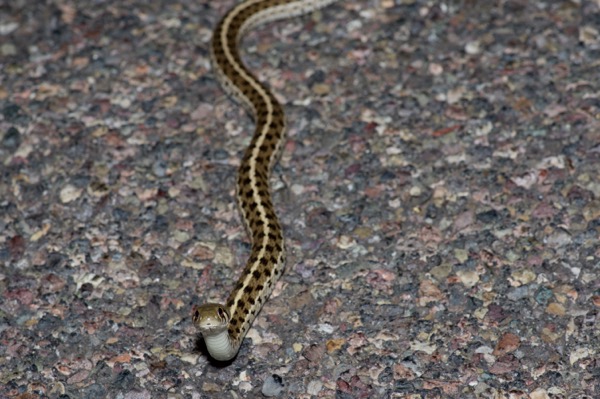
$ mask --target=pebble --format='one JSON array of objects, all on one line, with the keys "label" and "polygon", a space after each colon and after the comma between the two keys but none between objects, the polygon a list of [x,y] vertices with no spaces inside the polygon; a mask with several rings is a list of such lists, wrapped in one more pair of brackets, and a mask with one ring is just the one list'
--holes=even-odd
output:
[{"label": "pebble", "polygon": [[476,271],[466,270],[464,271],[459,271],[456,273],[462,283],[468,288],[470,288],[474,286],[478,283],[480,279]]},{"label": "pebble", "polygon": [[73,201],[79,198],[82,194],[83,190],[74,186],[70,184],[68,184],[62,188],[59,195],[60,197],[61,202],[65,204]]},{"label": "pebble", "polygon": [[307,389],[307,393],[314,396],[318,395],[321,390],[322,390],[323,384],[321,381],[317,380],[313,380],[308,383]]},{"label": "pebble", "polygon": [[0,47],[0,54],[4,56],[13,56],[17,54],[17,49],[15,45],[11,43],[6,43],[1,46]]},{"label": "pebble", "polygon": [[267,378],[264,382],[261,391],[264,396],[268,397],[272,397],[279,396],[285,388],[285,385],[282,377],[276,374],[273,374]]}]

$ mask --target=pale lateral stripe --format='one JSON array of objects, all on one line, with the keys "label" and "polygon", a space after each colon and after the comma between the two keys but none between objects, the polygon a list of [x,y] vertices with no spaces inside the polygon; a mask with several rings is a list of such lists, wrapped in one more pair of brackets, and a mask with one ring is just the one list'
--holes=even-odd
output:
[{"label": "pale lateral stripe", "polygon": [[[251,158],[249,162],[250,168],[249,176],[251,181],[250,183],[253,189],[253,199],[257,205],[257,209],[261,219],[264,219],[266,214],[262,199],[259,195],[256,183],[256,159],[259,155],[260,147],[264,142],[265,136],[269,129],[272,119],[273,106],[270,98],[263,88],[263,86],[250,75],[246,73],[245,68],[236,62],[235,58],[227,45],[227,32],[232,20],[245,7],[239,7],[238,12],[232,12],[225,20],[221,34],[221,41],[224,52],[229,62],[243,79],[248,81],[263,99],[267,107],[267,122],[262,126],[262,130],[256,143],[253,149]],[[263,227],[265,234],[262,243],[260,252],[258,253],[256,262],[252,265],[252,271],[256,270],[257,266],[265,255],[266,249],[268,243],[270,230],[265,223]],[[232,316],[237,309],[237,304],[244,294],[242,289],[235,296],[234,304],[230,310]],[[248,273],[243,282],[245,287],[253,277],[252,273]],[[258,1],[251,1],[243,4],[248,7]],[[240,29],[242,33],[245,22]]]}]

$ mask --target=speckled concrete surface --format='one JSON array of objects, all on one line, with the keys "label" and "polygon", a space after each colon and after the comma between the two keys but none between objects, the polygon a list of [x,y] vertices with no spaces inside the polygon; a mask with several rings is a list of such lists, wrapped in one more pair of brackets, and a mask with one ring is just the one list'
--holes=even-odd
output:
[{"label": "speckled concrete surface", "polygon": [[251,119],[221,91],[210,70],[207,50],[212,27],[233,1],[17,1],[0,3],[0,398],[256,398],[266,394],[289,398],[600,398],[599,282],[600,264],[600,2],[596,1],[461,1],[393,0],[341,2],[311,16],[269,25],[248,35],[243,58],[285,103],[290,126],[285,151],[273,178],[275,203],[285,227],[289,253],[286,273],[249,334],[236,361],[226,367],[209,362],[190,322],[191,304],[225,298],[248,252],[248,243],[233,199],[236,167],[252,128]]}]

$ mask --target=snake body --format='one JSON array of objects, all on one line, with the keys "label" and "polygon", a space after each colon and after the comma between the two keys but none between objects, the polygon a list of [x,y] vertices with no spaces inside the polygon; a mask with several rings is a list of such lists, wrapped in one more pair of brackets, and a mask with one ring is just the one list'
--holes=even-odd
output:
[{"label": "snake body", "polygon": [[236,357],[243,339],[283,271],[285,259],[284,239],[281,226],[272,203],[269,185],[270,171],[277,158],[285,134],[285,114],[282,106],[268,89],[244,66],[239,55],[238,44],[244,33],[255,26],[271,21],[301,15],[328,5],[337,0],[247,0],[230,9],[218,24],[213,34],[211,50],[211,60],[216,76],[227,93],[238,99],[253,116],[255,123],[255,129],[251,142],[245,152],[239,169],[237,183],[237,198],[241,212],[252,242],[250,257],[225,305],[212,303],[193,307],[193,322],[204,338],[209,353],[215,360],[226,361]]}]

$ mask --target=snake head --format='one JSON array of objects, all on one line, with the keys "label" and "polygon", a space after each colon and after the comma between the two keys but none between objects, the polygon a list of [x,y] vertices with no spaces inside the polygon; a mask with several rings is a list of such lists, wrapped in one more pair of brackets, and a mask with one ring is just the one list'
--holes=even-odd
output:
[{"label": "snake head", "polygon": [[199,306],[194,306],[192,319],[195,326],[202,334],[203,336],[207,336],[219,334],[227,330],[229,322],[231,318],[229,313],[226,308],[222,305],[214,303],[209,303]]}]

